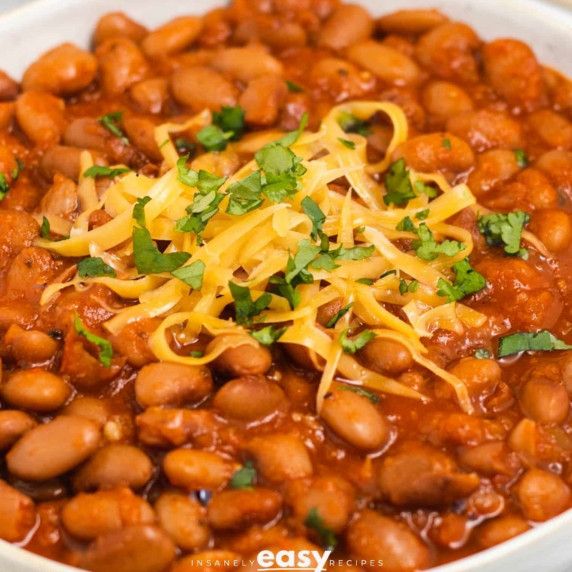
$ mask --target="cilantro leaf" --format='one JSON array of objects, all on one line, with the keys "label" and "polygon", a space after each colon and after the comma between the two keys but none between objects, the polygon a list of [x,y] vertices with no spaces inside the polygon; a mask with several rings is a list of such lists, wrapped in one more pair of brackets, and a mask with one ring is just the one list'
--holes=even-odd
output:
[{"label": "cilantro leaf", "polygon": [[49,240],[50,240],[50,236],[51,228],[50,221],[46,218],[48,217],[43,216],[42,223],[40,229],[40,234],[44,239]]},{"label": "cilantro leaf", "polygon": [[457,241],[450,240],[446,240],[440,243],[436,242],[432,232],[425,223],[421,223],[416,231],[419,238],[412,242],[412,248],[415,250],[418,257],[424,260],[430,261],[435,259],[441,254],[449,257],[454,256],[466,248],[466,245]]},{"label": "cilantro leaf", "polygon": [[118,111],[109,113],[103,116],[98,119],[99,123],[104,127],[112,134],[117,137],[122,141],[125,146],[130,146],[129,140],[119,125],[121,121],[125,111]]},{"label": "cilantro leaf", "polygon": [[414,280],[410,282],[408,286],[408,292],[413,293],[414,293],[419,289],[420,285],[419,281],[415,280]]},{"label": "cilantro leaf", "polygon": [[326,324],[326,328],[334,328],[338,321],[353,307],[354,303],[352,302],[347,305],[339,310]]},{"label": "cilantro leaf", "polygon": [[123,167],[114,168],[96,165],[89,168],[83,173],[83,177],[87,178],[108,177],[112,179],[118,177],[118,176],[133,171],[129,168]]},{"label": "cilantro leaf", "polygon": [[516,354],[521,352],[536,351],[572,350],[572,346],[560,340],[548,331],[544,330],[539,332],[533,333],[528,332],[524,333],[516,333],[499,339],[498,357],[500,358]]},{"label": "cilantro leaf", "polygon": [[3,200],[9,191],[10,187],[4,174],[0,172],[0,200]]},{"label": "cilantro leaf", "polygon": [[292,81],[286,80],[286,84],[289,92],[294,93],[303,93],[304,89],[300,86]]},{"label": "cilantro leaf", "polygon": [[243,215],[259,207],[263,204],[263,199],[261,198],[262,186],[261,171],[255,171],[246,177],[232,184],[228,189],[229,201],[226,212],[233,215]]},{"label": "cilantro leaf", "polygon": [[86,330],[79,316],[76,311],[74,322],[74,325],[76,332],[90,342],[97,346],[99,350],[99,361],[107,368],[111,367],[111,362],[113,355],[113,349],[110,342]]},{"label": "cilantro leaf", "polygon": [[218,191],[222,185],[226,182],[227,178],[225,177],[219,177],[204,170],[200,170],[198,174],[198,182],[196,186],[201,194],[205,194]]},{"label": "cilantro leaf", "polygon": [[352,392],[362,396],[366,397],[374,404],[379,403],[380,399],[376,394],[361,387],[347,384],[339,385],[339,389]]},{"label": "cilantro leaf", "polygon": [[312,226],[311,237],[314,241],[318,240],[319,233],[322,233],[323,224],[326,220],[326,216],[316,202],[311,197],[307,196],[301,201],[301,205],[304,212],[312,222]]},{"label": "cilantro leaf", "polygon": [[489,359],[491,358],[491,354],[488,349],[484,348],[478,348],[474,353],[474,357],[477,359]]},{"label": "cilantro leaf", "polygon": [[438,282],[437,287],[438,287],[437,294],[440,296],[447,297],[450,302],[460,300],[469,295],[477,292],[483,289],[487,284],[485,278],[475,270],[471,266],[467,258],[453,265],[453,269],[456,273],[456,277],[452,285],[441,278]]},{"label": "cilantro leaf", "polygon": [[256,481],[257,477],[257,472],[252,462],[248,460],[242,468],[235,472],[230,482],[230,489],[248,489],[252,488]]},{"label": "cilantro leaf", "polygon": [[230,281],[229,288],[234,301],[235,311],[237,324],[247,324],[252,323],[252,319],[268,307],[272,299],[271,294],[267,293],[262,294],[256,301],[253,301],[249,287],[243,287]]},{"label": "cilantro leaf", "polygon": [[524,150],[520,149],[514,149],[513,151],[518,165],[520,168],[524,168],[528,166],[529,162],[528,158]]},{"label": "cilantro leaf", "polygon": [[356,146],[354,142],[353,141],[342,138],[338,138],[338,141],[344,145],[346,147],[352,150],[355,150]]},{"label": "cilantro leaf", "polygon": [[392,204],[399,206],[404,204],[410,200],[416,197],[410,178],[410,172],[406,169],[405,160],[402,158],[390,165],[389,169],[385,177],[385,181],[386,193],[383,198],[384,202],[388,206]]},{"label": "cilantro leaf", "polygon": [[287,135],[275,142],[285,147],[289,147],[295,143],[305,129],[307,125],[309,117],[308,113],[304,113],[301,119],[298,129],[287,134]]},{"label": "cilantro leaf", "polygon": [[337,544],[337,539],[333,530],[326,526],[316,507],[310,509],[304,522],[305,526],[316,531],[321,540],[322,546],[326,549],[333,550]]},{"label": "cilantro leaf", "polygon": [[176,163],[178,174],[177,179],[182,183],[187,186],[192,187],[196,187],[198,182],[198,173],[186,165],[190,158],[190,155],[186,155],[179,158]]},{"label": "cilantro leaf", "polygon": [[408,291],[408,284],[406,280],[405,279],[401,279],[399,285],[399,289],[400,293],[402,296],[406,294]]},{"label": "cilantro leaf", "polygon": [[355,281],[358,282],[356,283],[367,285],[372,285],[374,281],[373,279],[369,278],[361,278]]},{"label": "cilantro leaf", "polygon": [[196,144],[193,142],[181,137],[174,139],[174,144],[178,152],[187,154],[192,155],[196,152]]},{"label": "cilantro leaf", "polygon": [[172,271],[171,274],[182,281],[194,290],[200,290],[202,286],[205,267],[205,262],[198,260],[191,264]]},{"label": "cilantro leaf", "polygon": [[416,230],[413,222],[409,216],[407,216],[399,222],[397,226],[396,225],[396,230],[400,231],[413,232]]},{"label": "cilantro leaf", "polygon": [[274,276],[269,279],[269,283],[274,286],[273,291],[276,294],[286,299],[289,303],[291,309],[293,310],[300,304],[301,298],[295,286],[286,282],[285,278],[278,276]]},{"label": "cilantro leaf", "polygon": [[270,325],[258,330],[253,330],[248,333],[262,345],[267,346],[271,345],[280,339],[287,329],[286,327],[279,329],[274,326]]},{"label": "cilantro leaf", "polygon": [[427,185],[420,180],[416,180],[413,186],[415,190],[420,194],[426,194],[430,199],[437,197],[438,193],[436,189],[429,185]]},{"label": "cilantro leaf", "polygon": [[366,329],[361,332],[354,339],[349,339],[347,336],[349,328],[341,332],[339,339],[340,344],[344,352],[348,354],[354,354],[365,346],[376,337],[376,334]]},{"label": "cilantro leaf", "polygon": [[138,198],[134,206],[133,211],[133,218],[140,226],[144,227],[146,226],[145,211],[144,209],[145,205],[149,203],[151,199],[149,196]]},{"label": "cilantro leaf", "polygon": [[213,124],[217,127],[224,133],[232,133],[231,140],[235,141],[240,140],[244,132],[245,126],[245,110],[240,106],[236,106],[232,107],[228,106],[222,106],[221,111],[213,111]]},{"label": "cilantro leaf", "polygon": [[[305,239],[298,243],[298,250],[294,258],[290,257],[287,264],[285,275],[285,279],[287,283],[292,283],[292,281],[302,273],[303,273],[308,266],[320,252],[320,247],[311,244],[309,240]],[[308,277],[305,275],[302,279],[303,282],[308,282]],[[310,281],[314,281],[313,280],[310,274]]]},{"label": "cilantro leaf", "polygon": [[341,112],[338,117],[338,123],[345,133],[355,133],[360,135],[366,137],[372,133],[369,122],[360,119],[348,112]]},{"label": "cilantro leaf", "polygon": [[375,250],[375,246],[371,245],[366,247],[362,246],[357,246],[346,249],[344,248],[340,248],[338,253],[334,256],[336,261],[358,261],[363,260],[370,257]]},{"label": "cilantro leaf", "polygon": [[114,269],[103,261],[101,257],[91,257],[80,261],[77,266],[79,275],[81,278],[107,276],[114,278],[116,277],[116,273]]},{"label": "cilantro leaf", "polygon": [[228,142],[234,135],[233,131],[225,132],[221,131],[221,129],[214,125],[209,125],[200,130],[197,135],[197,139],[207,151],[223,151],[226,149]]},{"label": "cilantro leaf", "polygon": [[429,209],[425,209],[421,211],[420,211],[415,214],[415,219],[422,221],[427,219],[430,213],[430,211]]},{"label": "cilantro leaf", "polygon": [[380,277],[380,279],[382,279],[391,275],[397,275],[397,272],[394,268],[383,273]]},{"label": "cilantro leaf", "polygon": [[444,138],[442,142],[442,146],[446,149],[450,151],[452,147],[451,142],[449,138]]},{"label": "cilantro leaf", "polygon": [[492,214],[479,217],[478,222],[479,232],[485,237],[486,241],[489,246],[496,246],[504,244],[504,250],[507,255],[518,255],[522,254],[524,249],[521,249],[521,236],[525,224],[529,222],[530,218],[528,214],[522,211],[516,211],[506,214]]}]

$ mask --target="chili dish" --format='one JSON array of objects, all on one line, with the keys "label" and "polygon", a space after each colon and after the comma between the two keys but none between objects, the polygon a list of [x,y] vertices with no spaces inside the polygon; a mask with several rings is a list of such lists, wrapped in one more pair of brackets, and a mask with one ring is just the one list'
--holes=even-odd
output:
[{"label": "chili dish", "polygon": [[255,556],[263,550],[330,550],[330,570],[361,572],[422,570],[459,559],[511,539],[572,507],[572,356],[572,304],[572,82],[538,62],[531,47],[514,38],[483,42],[468,24],[452,21],[438,10],[402,10],[375,18],[360,6],[333,0],[236,0],[203,16],[181,16],[151,31],[121,12],[104,15],[96,24],[91,52],[67,43],[46,52],[28,67],[19,83],[0,71],[0,313],[2,381],[0,388],[0,538],[53,560],[96,572],[166,572],[256,570]]}]

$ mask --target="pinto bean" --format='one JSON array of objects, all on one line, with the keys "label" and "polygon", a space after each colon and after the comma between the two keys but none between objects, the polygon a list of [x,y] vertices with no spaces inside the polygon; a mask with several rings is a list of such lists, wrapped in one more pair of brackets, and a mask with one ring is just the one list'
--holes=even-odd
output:
[{"label": "pinto bean", "polygon": [[15,100],[19,92],[19,88],[17,83],[4,72],[5,71],[0,70],[0,102],[10,101]]},{"label": "pinto bean", "polygon": [[2,260],[0,260],[0,266],[25,248],[30,247],[38,236],[39,232],[39,225],[32,216],[24,212],[13,210],[0,210],[0,248],[3,254]]},{"label": "pinto bean", "polygon": [[30,498],[0,479],[0,512],[3,516],[0,520],[0,539],[9,542],[18,542],[24,539],[36,523],[36,510],[33,502]]},{"label": "pinto bean", "polygon": [[507,515],[487,522],[477,529],[477,533],[476,537],[479,545],[484,548],[489,548],[498,545],[531,529],[531,526],[523,519],[517,516]]},{"label": "pinto bean", "polygon": [[283,79],[277,76],[267,76],[257,78],[251,81],[239,99],[239,105],[245,110],[245,120],[247,124],[258,126],[270,126],[276,123],[280,112],[286,100],[288,93],[287,87]]},{"label": "pinto bean", "polygon": [[382,494],[393,503],[400,506],[407,505],[437,506],[450,503],[455,500],[465,497],[478,487],[479,479],[477,474],[460,472],[454,460],[437,449],[424,445],[411,442],[406,444],[397,453],[385,457],[380,469],[378,482]]},{"label": "pinto bean", "polygon": [[13,122],[15,116],[16,104],[12,101],[8,102],[0,102],[0,129],[9,129]]},{"label": "pinto bean", "polygon": [[[396,160],[403,157],[408,165],[420,172],[430,172],[435,170],[453,173],[463,173],[472,167],[475,161],[475,156],[468,144],[460,138],[448,133],[422,135],[412,138],[400,145],[393,154],[393,159]],[[442,143],[447,139],[451,144],[446,146]]]},{"label": "pinto bean", "polygon": [[234,463],[213,452],[185,449],[176,449],[166,454],[163,463],[163,469],[171,484],[191,490],[207,489],[212,490],[224,487],[231,478],[237,467]]},{"label": "pinto bean", "polygon": [[488,193],[498,184],[509,179],[518,172],[520,168],[517,162],[515,154],[512,150],[498,149],[495,149],[478,154],[476,168],[470,173],[467,182],[472,192],[478,197],[482,196]]},{"label": "pinto bean", "polygon": [[168,81],[163,78],[153,78],[138,82],[131,87],[130,92],[131,99],[145,112],[155,114],[159,114],[168,98],[169,94],[168,85]]},{"label": "pinto bean", "polygon": [[429,114],[439,121],[443,123],[450,117],[466,111],[471,111],[474,107],[472,100],[465,90],[453,83],[442,81],[433,81],[426,86],[423,91],[422,96],[423,105]]},{"label": "pinto bean", "polygon": [[217,372],[230,377],[236,376],[263,375],[269,370],[272,364],[272,357],[269,350],[263,346],[257,343],[253,343],[251,337],[246,337],[242,334],[229,334],[222,336],[218,336],[210,342],[207,348],[207,352],[212,351],[220,345],[231,345],[226,349],[214,360],[213,367]]},{"label": "pinto bean", "polygon": [[326,395],[321,413],[322,418],[334,433],[358,449],[368,451],[378,450],[387,442],[390,432],[390,428],[382,416],[368,398],[349,391],[345,391],[339,388]]},{"label": "pinto bean", "polygon": [[79,470],[74,476],[73,483],[76,490],[111,489],[120,486],[126,486],[136,489],[142,488],[151,479],[153,467],[149,457],[140,449],[131,445],[117,443],[107,445],[97,451]]},{"label": "pinto bean", "polygon": [[175,547],[169,536],[157,527],[143,524],[126,527],[99,537],[91,544],[83,555],[81,561],[81,567],[94,572],[143,572],[164,572],[175,558]]},{"label": "pinto bean", "polygon": [[439,25],[447,22],[448,18],[443,14],[437,10],[423,9],[406,9],[393,12],[383,16],[377,20],[377,27],[386,33],[405,34],[421,34],[427,32]]},{"label": "pinto bean", "polygon": [[83,150],[88,149],[92,149],[101,153],[105,153],[109,150],[107,145],[108,135],[108,131],[95,119],[86,117],[82,117],[73,121],[66,129],[64,135],[64,143],[69,146],[78,148]]},{"label": "pinto bean", "polygon": [[557,188],[568,189],[572,189],[572,152],[561,150],[553,150],[545,153],[537,160],[535,167],[542,171]]},{"label": "pinto bean", "polygon": [[212,65],[218,71],[228,74],[234,78],[246,84],[259,77],[271,75],[278,76],[283,75],[283,66],[281,62],[258,47],[238,47],[236,48],[226,48],[217,53],[217,57],[213,60]]},{"label": "pinto bean", "polygon": [[213,402],[214,407],[221,411],[226,418],[245,422],[262,421],[272,416],[281,409],[287,399],[281,388],[276,384],[267,380],[261,376],[250,376],[238,378],[226,383],[217,393]]},{"label": "pinto bean", "polygon": [[39,368],[24,370],[13,373],[2,387],[2,395],[5,401],[12,406],[39,412],[48,412],[58,409],[64,405],[71,395],[72,391],[69,385],[60,377]]},{"label": "pinto bean", "polygon": [[533,214],[530,225],[531,230],[543,243],[551,252],[558,253],[567,249],[572,240],[572,222],[569,215],[564,211],[557,209],[543,209]]},{"label": "pinto bean", "polygon": [[565,387],[557,381],[543,376],[533,374],[531,377],[524,385],[522,389],[519,401],[522,408],[527,416],[538,422],[547,424],[554,423],[558,424],[563,422],[567,417],[570,407],[568,395]]},{"label": "pinto bean", "polygon": [[206,510],[201,504],[185,495],[174,493],[163,493],[155,503],[155,507],[161,527],[169,534],[177,546],[185,551],[194,551],[208,546],[211,536],[210,530],[206,522]]},{"label": "pinto bean", "polygon": [[[56,145],[58,146],[51,147],[45,152],[40,161],[40,168],[45,177],[49,180],[53,180],[54,176],[58,174],[62,175],[74,181],[78,181],[80,173],[81,159],[82,149],[71,147]],[[99,154],[92,153],[95,158],[95,163],[101,165],[105,165],[106,161],[102,159]]]},{"label": "pinto bean", "polygon": [[139,372],[135,381],[135,393],[137,401],[143,408],[158,405],[180,405],[200,401],[208,395],[212,389],[212,379],[209,370],[203,366],[193,366],[165,363],[154,363],[143,367]]},{"label": "pinto bean", "polygon": [[58,343],[48,335],[39,330],[24,330],[16,325],[12,325],[4,336],[4,343],[9,349],[14,358],[20,362],[35,363],[45,362],[53,357],[58,348]]},{"label": "pinto bean", "polygon": [[372,17],[366,9],[356,4],[343,4],[338,7],[323,25],[320,31],[317,45],[339,51],[369,38],[373,30],[374,25]]},{"label": "pinto bean", "polygon": [[421,37],[416,47],[416,58],[433,73],[443,79],[465,83],[476,83],[479,78],[479,67],[473,52],[479,47],[480,41],[475,32],[467,25],[455,22],[450,22],[435,27]]},{"label": "pinto bean", "polygon": [[478,111],[468,111],[450,118],[447,122],[446,127],[448,131],[466,141],[475,151],[480,152],[495,148],[512,149],[523,147],[523,138],[520,124],[504,112],[489,110],[480,110]]},{"label": "pinto bean", "polygon": [[9,472],[19,478],[30,481],[43,481],[61,475],[78,465],[92,454],[98,448],[101,438],[100,430],[97,424],[85,418],[69,416],[60,416],[45,424],[37,426],[25,434],[12,448],[6,456],[6,461]]},{"label": "pinto bean", "polygon": [[101,399],[90,397],[77,397],[64,408],[61,414],[65,415],[83,417],[93,421],[103,428],[110,415],[110,411],[108,405]]},{"label": "pinto bean", "polygon": [[92,540],[97,537],[122,528],[138,524],[152,524],[155,520],[155,514],[152,508],[145,500],[131,492],[129,488],[119,488],[111,491],[102,491],[91,494],[81,493],[69,500],[62,510],[61,519],[64,526],[73,536],[82,540]]},{"label": "pinto bean", "polygon": [[544,143],[552,148],[569,149],[572,147],[572,123],[562,115],[548,109],[544,109],[531,114],[527,119],[528,123]]},{"label": "pinto bean", "polygon": [[346,541],[350,554],[360,561],[365,562],[366,569],[374,571],[379,560],[383,561],[385,569],[391,572],[411,571],[427,568],[430,561],[429,548],[406,526],[390,518],[367,509],[360,512],[357,519],[350,524],[346,536]]},{"label": "pinto bean", "polygon": [[175,71],[171,79],[171,90],[176,101],[191,108],[191,110],[198,112],[205,109],[216,110],[223,106],[236,106],[239,90],[222,75],[216,71],[207,67],[197,66],[194,67],[184,67]]},{"label": "pinto bean", "polygon": [[155,133],[156,125],[150,119],[139,117],[130,117],[124,119],[123,124],[126,133],[131,143],[139,149],[149,159],[159,163],[162,159],[162,155],[158,145],[155,139]]},{"label": "pinto bean", "polygon": [[539,469],[529,469],[516,485],[516,495],[525,517],[529,520],[539,522],[545,521],[559,514],[569,507],[572,497],[569,488],[559,476]]},{"label": "pinto bean", "polygon": [[482,51],[485,73],[486,77],[497,93],[511,105],[527,107],[537,103],[543,92],[542,69],[530,47],[521,41],[513,39],[499,39],[485,45]]},{"label": "pinto bean", "polygon": [[467,387],[470,393],[477,396],[483,393],[491,393],[502,380],[502,369],[496,361],[491,359],[480,359],[469,357],[461,360],[449,369],[450,373],[461,379]]},{"label": "pinto bean", "polygon": [[516,454],[512,452],[503,441],[494,441],[481,444],[474,447],[467,447],[462,450],[459,456],[460,462],[464,465],[483,474],[491,476],[498,474],[509,476],[514,476],[519,471],[521,464]]},{"label": "pinto bean", "polygon": [[24,412],[13,410],[0,410],[0,451],[10,447],[23,435],[37,425],[36,420]]},{"label": "pinto bean", "polygon": [[209,524],[217,530],[239,530],[254,524],[264,525],[275,519],[280,513],[282,506],[282,497],[276,490],[259,487],[252,489],[228,490],[215,494],[207,507],[207,515]]},{"label": "pinto bean", "polygon": [[67,220],[71,222],[78,208],[79,201],[77,191],[77,185],[72,180],[68,179],[61,175],[56,175],[52,185],[42,198],[39,207],[40,211],[48,215],[54,215]]},{"label": "pinto bean", "polygon": [[143,51],[148,58],[157,59],[181,52],[191,45],[198,37],[202,29],[203,23],[201,18],[189,16],[174,19],[155,30],[146,36],[141,44]]},{"label": "pinto bean", "polygon": [[350,61],[368,70],[386,82],[395,85],[416,85],[420,80],[420,71],[416,63],[406,55],[391,47],[372,41],[368,41],[351,46],[347,51],[347,56]]},{"label": "pinto bean", "polygon": [[527,168],[518,173],[516,177],[517,182],[526,187],[529,195],[528,200],[529,206],[528,210],[543,209],[548,209],[556,207],[558,202],[558,194],[556,190],[551,184],[548,178],[539,170],[532,168]]},{"label": "pinto bean", "polygon": [[137,42],[141,41],[148,32],[145,27],[131,19],[122,12],[111,12],[101,17],[96,26],[94,36],[95,44],[98,45],[111,38],[118,37],[125,37]]},{"label": "pinto bean", "polygon": [[312,463],[307,449],[302,440],[294,434],[277,433],[261,437],[256,437],[247,444],[246,450],[253,456],[257,468],[262,477],[270,482],[279,483],[287,480],[308,477],[313,474]]},{"label": "pinto bean", "polygon": [[104,92],[113,95],[123,93],[132,85],[142,80],[149,71],[149,66],[143,54],[135,42],[127,38],[121,37],[116,37],[106,41],[99,45],[96,51],[100,72],[100,79]]},{"label": "pinto bean", "polygon": [[63,101],[47,93],[32,91],[28,91],[18,97],[16,104],[16,116],[18,123],[28,138],[37,145],[47,147],[57,144],[60,140],[66,126],[63,114],[65,105]]},{"label": "pinto bean", "polygon": [[374,339],[363,348],[359,354],[361,360],[368,368],[383,374],[397,375],[412,367],[414,363],[410,351],[402,344],[390,339],[384,339],[379,337]]}]

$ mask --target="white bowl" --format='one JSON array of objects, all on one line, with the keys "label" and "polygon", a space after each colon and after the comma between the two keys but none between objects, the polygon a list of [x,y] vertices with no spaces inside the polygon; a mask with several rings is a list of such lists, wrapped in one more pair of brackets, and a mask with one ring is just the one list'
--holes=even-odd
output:
[{"label": "white bowl", "polygon": [[[85,47],[89,45],[90,35],[99,16],[107,12],[121,10],[150,27],[155,27],[175,16],[192,13],[201,14],[225,2],[219,0],[39,0],[0,17],[0,68],[19,78],[24,69],[44,51],[65,41],[71,41]],[[488,40],[498,37],[512,37],[522,39],[531,45],[542,62],[572,77],[572,11],[563,6],[572,7],[571,0],[558,0],[559,5],[533,0],[382,0],[351,0],[365,6],[375,15],[406,7],[435,7],[449,15],[474,27],[483,38]],[[436,572],[468,572],[472,571],[501,572],[563,572],[572,570],[572,509],[556,518],[508,542],[460,561],[433,569]],[[0,541],[0,572],[72,572],[76,569],[53,562],[20,549],[16,546]]]}]

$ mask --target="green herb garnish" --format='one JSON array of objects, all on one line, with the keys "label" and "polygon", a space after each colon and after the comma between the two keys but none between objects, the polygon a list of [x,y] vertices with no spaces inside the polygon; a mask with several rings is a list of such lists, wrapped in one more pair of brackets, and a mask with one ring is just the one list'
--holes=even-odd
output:
[{"label": "green herb garnish", "polygon": [[82,278],[89,278],[107,276],[114,278],[116,277],[116,273],[114,269],[103,261],[103,259],[99,257],[91,257],[80,261],[77,266],[79,276]]},{"label": "green herb garnish", "polygon": [[492,214],[479,217],[478,222],[479,231],[485,238],[488,245],[493,246],[504,245],[504,250],[507,255],[513,255],[526,256],[527,250],[521,247],[521,237],[524,225],[530,221],[530,216],[526,213],[522,211],[516,211],[505,214]]},{"label": "green herb garnish", "polygon": [[425,223],[421,223],[415,231],[419,238],[412,242],[412,247],[416,252],[417,256],[423,260],[430,261],[436,259],[439,255],[443,255],[451,257],[454,256],[466,248],[465,244],[452,240],[446,240],[440,243],[436,242],[432,232]]},{"label": "green herb garnish", "polygon": [[257,472],[252,462],[251,461],[247,461],[242,468],[235,472],[230,482],[230,489],[251,489],[255,485],[257,477]]},{"label": "green herb garnish", "polygon": [[490,352],[488,349],[484,348],[480,348],[475,351],[474,356],[477,359],[489,359],[492,357]]},{"label": "green herb garnish", "polygon": [[171,274],[182,281],[194,290],[200,290],[202,286],[205,267],[205,262],[198,260],[187,266],[183,266],[171,272]]},{"label": "green herb garnish", "polygon": [[349,339],[347,336],[349,328],[341,332],[339,339],[340,344],[344,352],[348,354],[354,354],[365,346],[376,337],[376,334],[366,329],[361,332],[353,339]]},{"label": "green herb garnish", "polygon": [[360,119],[348,112],[341,112],[338,117],[338,123],[345,133],[355,133],[365,137],[369,136],[372,132],[370,128],[370,123]]},{"label": "green herb garnish", "polygon": [[234,300],[235,312],[237,324],[248,324],[252,323],[252,319],[257,316],[268,307],[272,298],[271,294],[267,293],[262,294],[256,301],[253,301],[249,287],[243,287],[230,281],[229,284],[229,289]]},{"label": "green herb garnish", "polygon": [[132,169],[125,167],[120,167],[116,168],[94,165],[89,168],[83,173],[83,177],[87,178],[108,177],[112,179],[118,177],[118,176],[132,171]]},{"label": "green herb garnish", "polygon": [[347,305],[339,310],[326,324],[326,328],[334,328],[340,319],[347,314],[348,311],[353,307],[354,303],[352,302]]},{"label": "green herb garnish", "polygon": [[485,278],[475,270],[471,266],[467,258],[453,265],[453,269],[456,274],[456,277],[452,285],[440,278],[437,285],[438,289],[436,293],[440,296],[447,297],[450,302],[460,300],[469,295],[477,292],[483,289],[487,284]]},{"label": "green herb garnish", "polygon": [[524,352],[533,351],[553,351],[572,350],[572,345],[567,344],[548,331],[544,330],[536,333],[524,332],[526,333],[516,333],[499,339],[498,356],[500,358]]},{"label": "green herb garnish", "polygon": [[98,121],[111,133],[115,136],[119,138],[126,146],[130,146],[129,140],[119,125],[121,121],[124,114],[124,111],[115,112],[109,113],[99,118]]},{"label": "green herb garnish", "polygon": [[74,322],[74,326],[77,333],[82,336],[88,341],[98,347],[99,351],[99,362],[107,368],[111,367],[111,361],[113,357],[113,349],[110,342],[86,330],[79,316],[76,311]]},{"label": "green herb garnish", "polygon": [[292,81],[286,80],[286,84],[289,91],[289,92],[294,93],[303,93],[304,89],[300,86]]},{"label": "green herb garnish", "polygon": [[518,165],[520,168],[524,168],[528,166],[529,162],[527,155],[524,150],[520,149],[514,149],[513,151]]},{"label": "green herb garnish", "polygon": [[252,330],[248,333],[262,345],[266,346],[270,346],[281,338],[284,333],[286,332],[287,328],[283,328],[279,329],[274,326],[270,325],[258,330]]},{"label": "green herb garnish", "polygon": [[414,199],[417,195],[414,191],[410,178],[410,172],[406,168],[405,160],[402,158],[391,164],[385,178],[386,193],[383,198],[384,202],[388,206],[392,204],[399,206],[407,203],[410,199]]},{"label": "green herb garnish", "polygon": [[309,528],[311,528],[316,531],[321,540],[322,545],[325,549],[332,550],[337,546],[337,540],[335,534],[332,529],[326,526],[316,507],[313,507],[308,513],[304,523]]},{"label": "green herb garnish", "polygon": [[361,387],[345,384],[337,387],[342,390],[349,391],[368,398],[373,404],[379,403],[380,399],[376,394]]},{"label": "green herb garnish", "polygon": [[344,145],[346,147],[352,150],[355,150],[356,147],[354,142],[353,141],[342,138],[338,138],[338,141]]}]

